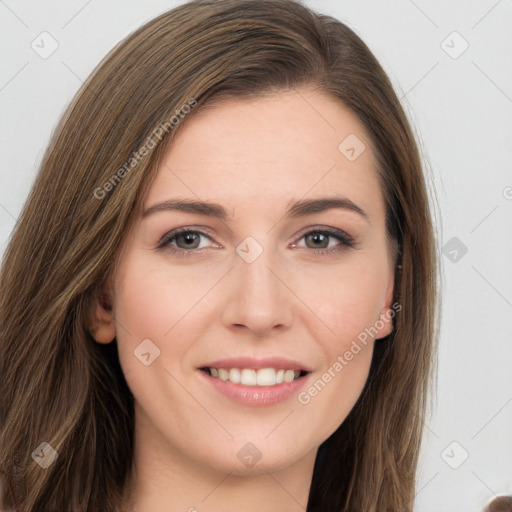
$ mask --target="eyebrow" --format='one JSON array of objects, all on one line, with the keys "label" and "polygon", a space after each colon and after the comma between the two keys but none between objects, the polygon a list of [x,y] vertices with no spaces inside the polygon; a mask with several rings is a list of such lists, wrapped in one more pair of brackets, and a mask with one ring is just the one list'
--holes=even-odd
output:
[{"label": "eyebrow", "polygon": [[[313,199],[303,200],[288,203],[285,217],[292,218],[296,218],[335,209],[340,209],[354,212],[358,214],[362,217],[369,223],[369,218],[367,213],[363,209],[347,198],[339,197],[322,197]],[[169,200],[155,204],[149,207],[143,212],[142,217],[144,218],[156,212],[163,211],[181,211],[214,217],[226,221],[229,217],[227,210],[221,205],[216,203],[186,199],[180,199],[178,200]]]}]

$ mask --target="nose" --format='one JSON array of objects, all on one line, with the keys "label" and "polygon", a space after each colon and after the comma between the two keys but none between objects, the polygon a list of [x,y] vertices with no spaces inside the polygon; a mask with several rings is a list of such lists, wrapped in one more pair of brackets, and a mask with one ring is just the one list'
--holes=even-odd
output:
[{"label": "nose", "polygon": [[234,267],[228,275],[229,281],[224,285],[228,287],[227,298],[221,316],[222,322],[228,329],[241,331],[245,328],[256,336],[261,337],[267,336],[275,329],[283,330],[292,325],[294,296],[292,289],[292,283],[287,283],[287,274],[284,267],[275,254],[271,254],[271,250],[263,250],[254,260],[247,256],[252,250],[253,256],[263,249],[252,240],[247,244],[242,244],[234,259]]}]

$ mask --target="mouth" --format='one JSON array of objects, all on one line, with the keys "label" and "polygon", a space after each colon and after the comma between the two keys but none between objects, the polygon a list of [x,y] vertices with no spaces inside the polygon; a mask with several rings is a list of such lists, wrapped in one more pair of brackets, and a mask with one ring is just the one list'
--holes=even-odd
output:
[{"label": "mouth", "polygon": [[299,370],[269,367],[256,369],[252,368],[246,368],[202,367],[198,369],[215,379],[223,381],[250,387],[255,386],[265,386],[269,387],[284,383],[289,383],[302,378],[311,373],[306,370]]}]

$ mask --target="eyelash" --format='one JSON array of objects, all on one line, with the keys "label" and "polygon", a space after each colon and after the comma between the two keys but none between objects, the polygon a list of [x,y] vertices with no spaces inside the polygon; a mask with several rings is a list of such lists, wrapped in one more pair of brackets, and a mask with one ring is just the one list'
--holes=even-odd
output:
[{"label": "eyelash", "polygon": [[[202,235],[212,240],[213,233],[186,227],[184,228],[178,228],[164,235],[159,241],[156,249],[169,251],[174,254],[185,257],[196,256],[200,254],[205,249],[177,249],[170,245],[179,235],[187,233]],[[356,248],[356,244],[353,238],[342,231],[331,228],[315,228],[303,234],[299,240],[301,240],[305,237],[312,234],[320,234],[334,238],[341,242],[340,246],[329,249],[313,249],[305,247],[310,250],[321,256],[326,256],[334,254],[344,250]]]}]

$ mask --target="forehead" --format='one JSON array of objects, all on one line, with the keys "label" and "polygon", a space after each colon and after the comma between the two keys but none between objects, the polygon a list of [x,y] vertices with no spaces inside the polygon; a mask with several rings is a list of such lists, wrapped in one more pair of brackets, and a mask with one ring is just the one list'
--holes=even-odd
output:
[{"label": "forehead", "polygon": [[257,202],[261,208],[283,207],[293,199],[330,195],[343,196],[363,205],[377,216],[384,208],[376,170],[375,159],[367,133],[357,116],[339,101],[321,92],[303,90],[265,96],[256,100],[233,99],[223,100],[213,106],[197,112],[181,127],[163,160],[147,196],[146,207],[155,202],[167,200],[171,197],[187,197],[224,203],[231,214],[252,207]]}]

